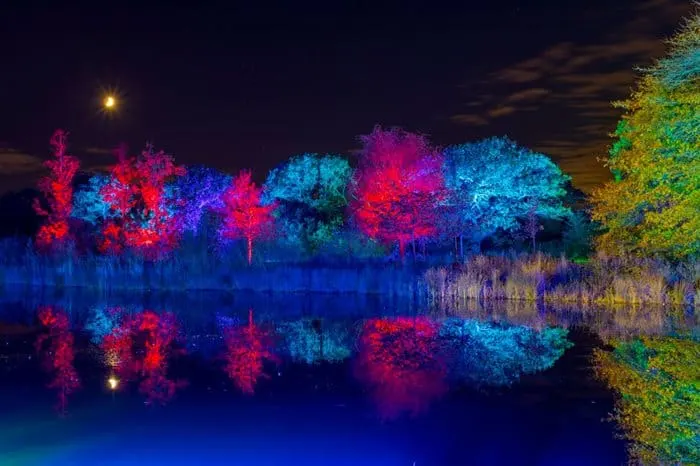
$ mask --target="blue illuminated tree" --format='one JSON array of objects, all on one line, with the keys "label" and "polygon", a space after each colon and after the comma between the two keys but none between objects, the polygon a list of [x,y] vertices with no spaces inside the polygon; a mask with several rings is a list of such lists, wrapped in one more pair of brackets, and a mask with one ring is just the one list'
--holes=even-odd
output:
[{"label": "blue illuminated tree", "polygon": [[308,252],[315,252],[318,248],[327,243],[342,229],[346,222],[345,214],[347,205],[346,189],[353,173],[346,159],[337,155],[323,155],[307,153],[293,157],[287,162],[270,172],[264,185],[266,202],[277,202],[278,208],[275,214],[281,236],[301,246]]},{"label": "blue illuminated tree", "polygon": [[93,226],[99,225],[106,220],[117,216],[116,212],[110,210],[110,206],[100,194],[100,190],[109,183],[110,177],[106,174],[99,173],[91,176],[87,183],[74,192],[71,217],[81,220]]},{"label": "blue illuminated tree", "polygon": [[199,165],[188,167],[185,175],[177,178],[166,186],[166,196],[175,200],[174,208],[181,217],[183,231],[199,232],[203,218],[207,212],[223,208],[222,195],[231,184],[232,177],[213,168],[205,166]]},{"label": "blue illuminated tree", "polygon": [[450,377],[476,385],[509,385],[516,381],[524,374],[532,374],[550,368],[572,344],[568,339],[568,330],[559,328],[546,328],[539,330],[523,326],[507,326],[467,319],[452,318],[443,322],[439,332],[444,351],[448,356]]},{"label": "blue illuminated tree", "polygon": [[477,246],[482,240],[498,231],[512,232],[522,227],[520,222],[532,215],[532,206],[536,206],[536,215],[541,219],[562,219],[568,217],[572,211],[562,203],[566,194],[565,186],[569,179],[549,157],[520,146],[506,137],[494,137],[477,142],[448,147],[444,152],[444,172],[445,184],[449,192],[446,204],[448,214],[445,219],[445,228],[460,238],[460,245],[463,236],[470,237]]}]

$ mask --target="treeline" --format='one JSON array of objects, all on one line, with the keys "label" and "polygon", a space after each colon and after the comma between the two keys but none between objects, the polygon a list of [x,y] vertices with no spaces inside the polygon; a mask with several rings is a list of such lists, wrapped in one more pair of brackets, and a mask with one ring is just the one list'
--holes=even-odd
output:
[{"label": "treeline", "polygon": [[75,183],[80,161],[67,153],[66,133],[58,130],[51,139],[55,156],[46,163],[50,173],[38,183],[42,195],[33,208],[45,219],[36,236],[36,246],[42,251],[75,250],[106,255],[135,254],[151,259],[162,259],[177,250],[185,237],[222,252],[234,240],[243,240],[249,264],[253,259],[254,245],[264,242],[296,256],[342,255],[361,258],[384,256],[394,250],[402,260],[407,249],[415,256],[425,254],[427,246],[463,256],[470,250],[479,250],[485,239],[501,247],[535,249],[545,227],[560,237],[565,229],[573,253],[585,253],[589,228],[583,215],[571,212],[570,180],[549,157],[527,149],[504,137],[438,149],[424,136],[396,128],[384,129],[378,126],[369,134],[360,137],[362,147],[356,168],[345,157],[332,154],[298,154],[270,172],[262,186],[256,186],[247,170],[233,176],[205,166],[179,167],[171,156],[150,146],[134,157],[121,148],[116,153],[116,162],[107,173],[95,173],[81,183]]}]

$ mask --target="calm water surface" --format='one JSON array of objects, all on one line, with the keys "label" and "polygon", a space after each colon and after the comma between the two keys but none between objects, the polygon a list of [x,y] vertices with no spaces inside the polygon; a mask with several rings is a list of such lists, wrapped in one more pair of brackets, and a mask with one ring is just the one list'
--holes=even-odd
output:
[{"label": "calm water surface", "polygon": [[601,345],[600,333],[627,333],[643,327],[644,333],[666,333],[685,323],[639,315],[602,320],[594,314],[550,311],[534,305],[487,309],[441,310],[413,303],[346,296],[182,295],[102,296],[9,290],[0,297],[0,465],[419,465],[619,465],[625,462],[625,443],[616,437],[616,425],[605,420],[613,406],[613,396],[593,376],[589,361],[593,348]]}]

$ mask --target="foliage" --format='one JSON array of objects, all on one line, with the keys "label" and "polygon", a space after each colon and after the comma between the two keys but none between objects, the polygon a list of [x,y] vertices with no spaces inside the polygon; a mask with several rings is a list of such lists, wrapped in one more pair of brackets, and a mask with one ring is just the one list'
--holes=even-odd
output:
[{"label": "foliage", "polygon": [[341,362],[351,356],[350,333],[346,327],[336,322],[327,322],[320,319],[305,319],[281,323],[277,329],[277,334],[283,336],[286,348],[292,360],[303,362],[307,364],[316,364],[322,361],[333,362]]},{"label": "foliage", "polygon": [[43,163],[50,171],[50,175],[40,178],[38,185],[39,189],[44,196],[48,205],[48,210],[42,206],[40,200],[35,198],[34,207],[36,213],[47,218],[45,223],[40,227],[36,237],[37,245],[41,247],[50,247],[59,248],[65,245],[70,237],[69,225],[68,221],[71,213],[73,190],[72,183],[79,166],[79,162],[77,158],[66,153],[66,141],[67,133],[60,129],[55,131],[50,140],[50,144],[53,148],[53,158]]},{"label": "foliage", "polygon": [[250,395],[254,394],[256,386],[260,378],[268,377],[264,370],[264,363],[269,360],[276,363],[277,359],[272,352],[272,342],[269,334],[257,327],[253,320],[253,310],[249,314],[248,324],[241,327],[232,327],[227,330],[224,337],[226,348],[225,358],[226,362],[225,372],[233,381],[237,388],[246,394]]},{"label": "foliage", "polygon": [[381,416],[386,419],[395,418],[405,412],[414,415],[426,409],[429,404],[448,390],[445,382],[446,365],[438,353],[439,348],[437,340],[438,328],[435,323],[423,317],[411,318],[400,317],[393,319],[386,318],[366,320],[359,341],[359,353],[355,362],[355,374],[368,388]]},{"label": "foliage", "polygon": [[199,165],[188,167],[184,176],[179,176],[165,186],[166,197],[174,201],[175,214],[181,219],[183,231],[198,232],[204,215],[207,211],[215,211],[223,207],[222,196],[231,184],[232,177],[213,168],[205,166]]},{"label": "foliage", "polygon": [[608,164],[615,177],[615,181],[608,183],[593,194],[594,206],[593,219],[600,222],[606,230],[597,239],[598,248],[612,254],[630,253],[641,256],[662,256],[675,260],[694,260],[700,252],[700,141],[700,16],[696,14],[672,40],[669,55],[643,74],[636,89],[628,100],[616,104],[626,111],[615,133],[616,140],[611,149]]},{"label": "foliage", "polygon": [[347,207],[346,189],[352,175],[352,170],[345,158],[335,155],[323,155],[307,153],[293,157],[284,164],[270,172],[264,186],[266,203],[277,202],[278,208],[275,213],[281,236],[292,242],[301,244],[307,252],[316,252],[319,248],[328,243],[339,233],[346,223],[345,214]]},{"label": "foliage", "polygon": [[181,228],[177,217],[173,215],[173,201],[167,198],[164,193],[165,184],[173,177],[185,175],[185,169],[174,164],[172,157],[162,151],[156,152],[148,145],[139,157],[127,157],[125,148],[119,151],[117,164],[112,168],[110,182],[101,189],[100,193],[117,217],[105,223],[103,230],[103,240],[100,246],[104,252],[121,253],[125,247],[132,248],[147,257],[157,258],[171,251],[177,244]]},{"label": "foliage", "polygon": [[80,388],[80,380],[74,365],[74,338],[71,332],[68,317],[65,312],[49,307],[41,307],[38,312],[38,320],[45,331],[38,336],[35,342],[35,347],[41,358],[45,370],[51,374],[52,378],[49,387],[58,390],[58,408],[62,415],[66,413],[68,396]]},{"label": "foliage", "polygon": [[607,384],[619,394],[615,416],[630,441],[632,458],[644,464],[700,464],[700,365],[700,344],[696,341],[668,337],[662,338],[643,337],[629,342],[617,342],[614,352],[596,350],[595,356],[597,373]]},{"label": "foliage", "polygon": [[453,377],[479,385],[508,385],[518,380],[522,374],[532,374],[550,368],[572,344],[567,339],[568,330],[557,328],[545,328],[541,330],[517,326],[504,326],[467,319],[449,319],[440,327],[440,337],[452,355],[450,369]]},{"label": "foliage", "polygon": [[223,201],[224,207],[220,210],[223,214],[223,223],[219,234],[225,239],[245,238],[247,243],[247,256],[248,264],[252,264],[252,253],[253,241],[261,237],[271,234],[274,223],[272,212],[276,209],[276,204],[262,205],[261,200],[262,189],[257,187],[252,181],[250,171],[244,171],[234,179],[232,184],[223,194]]},{"label": "foliage", "polygon": [[569,179],[549,157],[519,146],[513,141],[505,137],[496,137],[472,143],[449,147],[444,150],[444,163],[443,168],[446,186],[449,194],[446,203],[448,207],[444,227],[457,234],[470,236],[478,242],[499,230],[512,231],[520,228],[519,220],[526,219],[534,206],[536,216],[545,219],[561,219],[569,215],[570,211],[562,202],[566,192],[564,188]]},{"label": "foliage", "polygon": [[110,178],[104,174],[95,174],[89,178],[87,184],[77,189],[73,197],[72,217],[83,221],[91,225],[96,226],[102,225],[106,221],[116,218],[117,214],[103,198],[99,192],[110,183]]},{"label": "foliage", "polygon": [[[187,383],[182,380],[173,380],[167,377],[168,359],[176,350],[175,344],[178,333],[177,322],[174,315],[169,313],[158,314],[152,311],[147,310],[133,315],[123,315],[120,324],[113,327],[111,332],[103,338],[102,346],[107,364],[114,373],[124,382],[139,380],[139,391],[146,396],[146,404],[165,404],[173,398],[177,390]],[[120,310],[109,310],[107,314],[118,315]]]},{"label": "foliage", "polygon": [[441,170],[442,156],[431,147],[424,136],[397,129],[384,130],[377,125],[371,134],[360,137],[363,145],[358,168],[353,179],[353,197],[351,208],[358,226],[368,237],[386,242],[398,242],[402,259],[406,244],[424,238],[430,238],[436,234],[438,218],[437,209],[445,195]]}]

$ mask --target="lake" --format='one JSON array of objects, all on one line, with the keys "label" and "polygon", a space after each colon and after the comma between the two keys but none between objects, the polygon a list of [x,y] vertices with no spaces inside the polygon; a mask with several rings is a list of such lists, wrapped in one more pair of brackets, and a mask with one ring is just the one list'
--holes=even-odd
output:
[{"label": "lake", "polygon": [[0,293],[0,465],[408,465],[620,465],[626,461],[625,445],[614,422],[607,420],[615,397],[594,375],[590,354],[612,335],[670,334],[695,325],[694,317],[685,313],[669,319],[653,311],[620,311],[612,316],[594,311],[548,309],[534,302],[447,309],[415,301],[354,295],[217,293],[103,295],[35,289],[11,289]]}]

